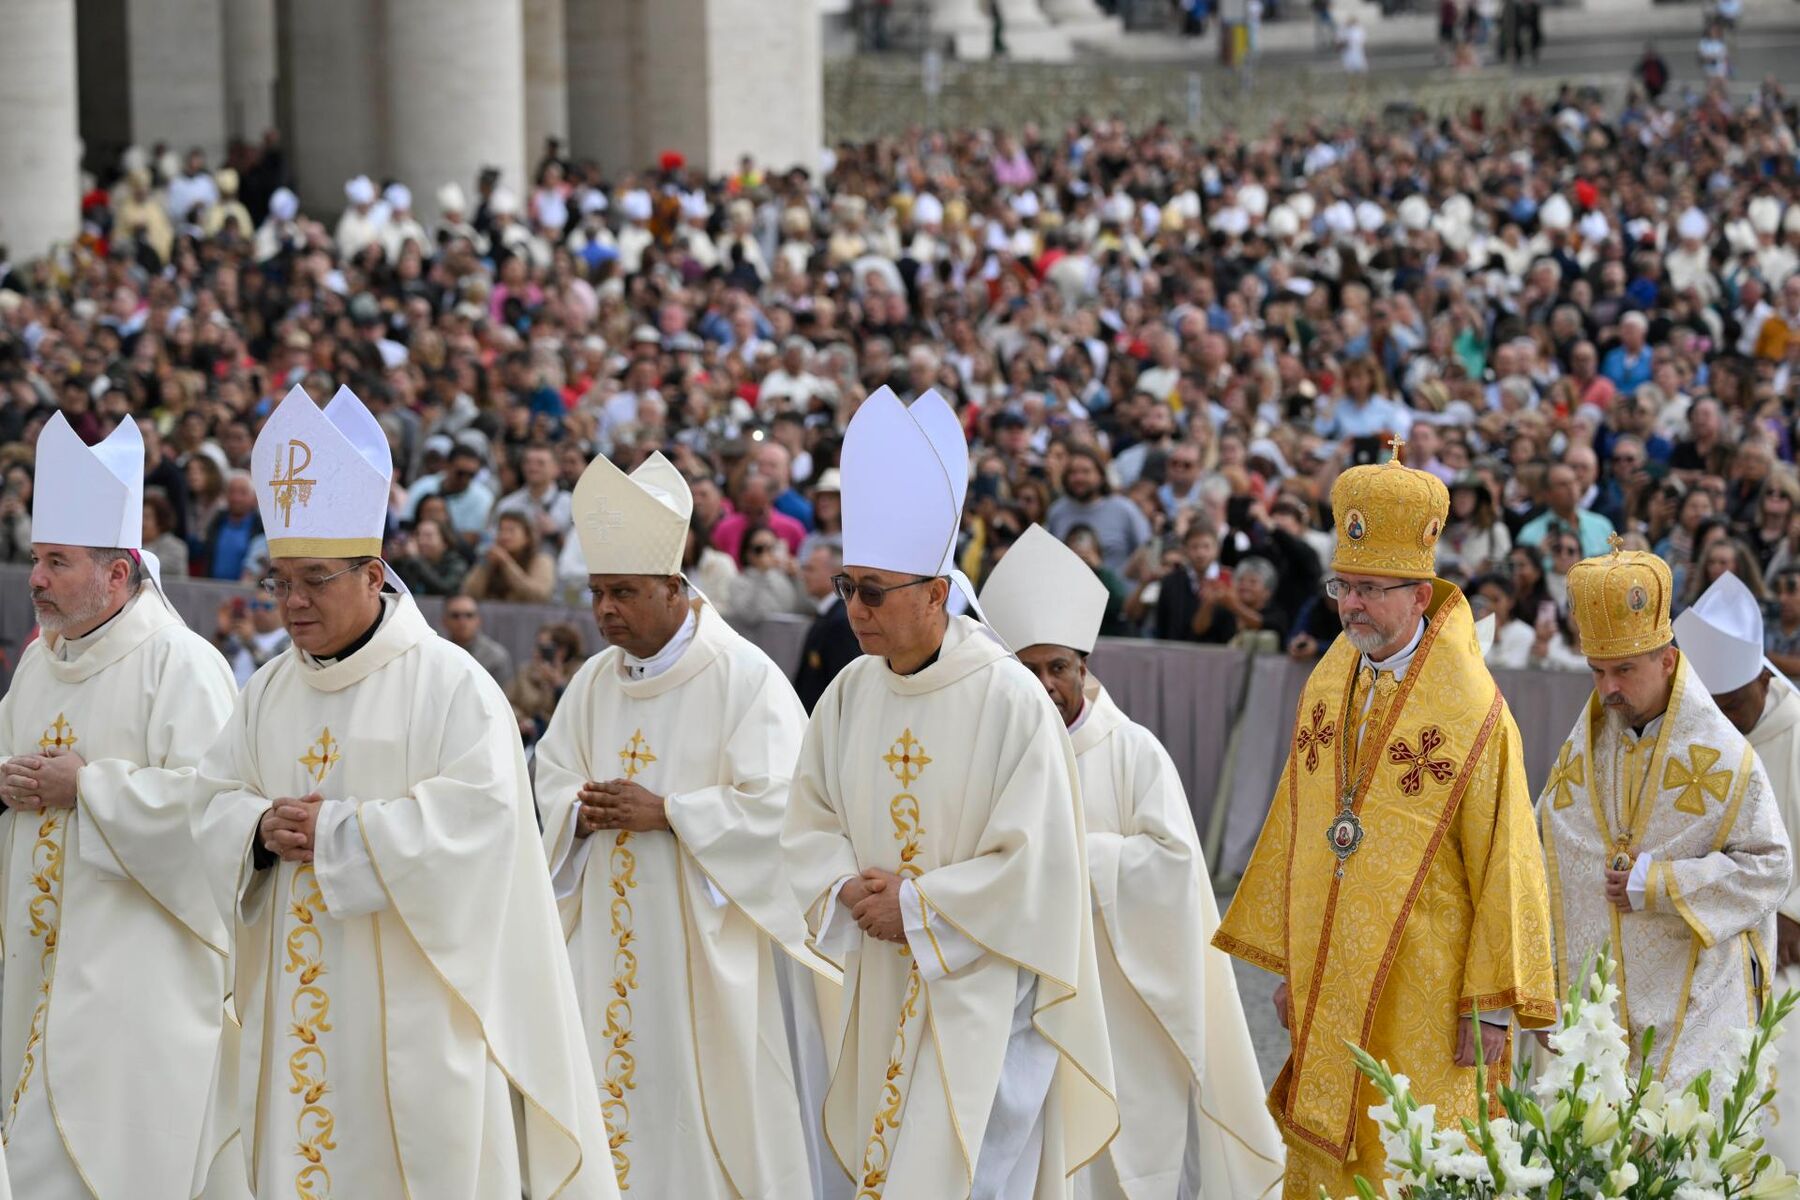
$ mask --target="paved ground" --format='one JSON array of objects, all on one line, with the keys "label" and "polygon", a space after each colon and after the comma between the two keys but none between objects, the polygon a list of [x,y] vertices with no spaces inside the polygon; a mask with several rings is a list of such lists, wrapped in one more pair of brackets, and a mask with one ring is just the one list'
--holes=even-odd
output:
[{"label": "paved ground", "polygon": [[[1654,41],[1671,67],[1674,88],[1702,83],[1694,51],[1704,17],[1698,3],[1622,7],[1617,0],[1597,0],[1586,9],[1552,9],[1546,15],[1545,45],[1536,64],[1483,66],[1483,73],[1509,73],[1518,70],[1531,77],[1621,79],[1629,73],[1648,41]],[[1752,0],[1737,35],[1734,56],[1734,89],[1747,92],[1771,74],[1791,89],[1800,82],[1800,4],[1792,0]],[[1409,14],[1368,22],[1371,71],[1383,77],[1420,80],[1455,77],[1440,61],[1435,42],[1435,18]],[[1145,62],[1191,61],[1203,68],[1217,65],[1217,36],[1194,40],[1163,34],[1102,30],[1078,39],[1083,56]],[[1310,22],[1290,20],[1265,27],[1258,71],[1260,88],[1297,69],[1314,78],[1344,77],[1334,52],[1315,50]]]}]

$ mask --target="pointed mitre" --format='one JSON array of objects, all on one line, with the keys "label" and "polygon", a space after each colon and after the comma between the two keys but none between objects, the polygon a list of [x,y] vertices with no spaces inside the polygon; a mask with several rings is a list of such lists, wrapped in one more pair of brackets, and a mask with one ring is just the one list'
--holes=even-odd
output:
[{"label": "pointed mitre", "polygon": [[951,575],[961,514],[968,481],[968,450],[962,429],[949,405],[934,391],[928,391],[908,407],[886,386],[873,393],[857,410],[847,429],[841,456],[844,561],[846,565],[923,576]]},{"label": "pointed mitre", "polygon": [[680,574],[692,507],[691,489],[678,470],[659,452],[654,452],[628,476],[602,454],[593,459],[577,483],[572,498],[574,523],[589,574],[670,576]]},{"label": "pointed mitre", "polygon": [[1757,678],[1765,667],[1779,674],[1764,654],[1763,617],[1752,591],[1733,573],[1722,574],[1695,603],[1674,619],[1673,628],[1678,646],[1710,694],[1723,695],[1745,686]]},{"label": "pointed mitre", "polygon": [[1033,524],[1018,538],[991,572],[979,596],[988,624],[1006,644],[1018,650],[1035,645],[1059,645],[1087,654],[1094,649],[1110,595],[1103,583],[1082,559],[1040,525]]},{"label": "pointed mitre", "polygon": [[344,387],[322,411],[298,385],[281,401],[259,434],[252,453],[252,469],[271,559],[381,557],[387,517],[393,456],[385,434],[360,400]]},{"label": "pointed mitre", "polygon": [[125,419],[97,446],[86,445],[61,412],[56,412],[42,430],[36,447],[31,538],[38,543],[139,550],[142,544],[144,451],[141,434],[134,420]]}]

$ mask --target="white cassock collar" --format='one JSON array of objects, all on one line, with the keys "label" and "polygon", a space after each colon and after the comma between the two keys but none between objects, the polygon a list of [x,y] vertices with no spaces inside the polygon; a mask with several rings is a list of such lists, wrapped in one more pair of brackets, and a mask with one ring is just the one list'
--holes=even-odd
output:
[{"label": "white cassock collar", "polygon": [[697,619],[692,606],[678,632],[655,654],[646,659],[638,659],[626,652],[623,657],[623,670],[628,679],[639,681],[659,676],[675,664],[692,642],[697,632]]},{"label": "white cassock collar", "polygon": [[1404,677],[1411,660],[1416,653],[1421,643],[1427,627],[1427,619],[1421,618],[1413,636],[1403,649],[1386,660],[1378,661],[1372,660],[1366,653],[1362,656],[1359,668],[1363,666],[1372,667],[1379,672],[1391,672],[1399,679]]}]

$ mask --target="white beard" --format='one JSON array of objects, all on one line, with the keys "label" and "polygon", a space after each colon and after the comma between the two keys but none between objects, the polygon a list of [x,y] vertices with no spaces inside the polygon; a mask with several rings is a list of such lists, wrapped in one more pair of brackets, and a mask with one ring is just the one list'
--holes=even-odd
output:
[{"label": "white beard", "polygon": [[65,629],[86,624],[103,615],[107,604],[107,582],[103,572],[95,569],[88,586],[81,592],[73,608],[60,608],[53,613],[47,614],[33,606],[42,632],[60,635]]}]

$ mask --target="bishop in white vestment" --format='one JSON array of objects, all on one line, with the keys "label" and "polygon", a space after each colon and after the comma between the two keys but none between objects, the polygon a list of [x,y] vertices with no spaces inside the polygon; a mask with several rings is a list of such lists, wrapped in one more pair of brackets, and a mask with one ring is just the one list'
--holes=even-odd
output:
[{"label": "bishop in white vestment", "polygon": [[805,927],[780,868],[780,826],[807,716],[781,670],[689,589],[679,573],[692,504],[686,482],[661,454],[654,454],[629,477],[598,456],[575,487],[573,506],[599,628],[611,645],[576,672],[535,752],[536,781],[546,849],[563,912],[575,982],[621,1194],[689,1200],[802,1200],[816,1193],[782,993],[798,1001],[801,1036],[822,1076],[823,1048],[810,973],[784,978],[789,954],[835,977],[837,973],[805,947]]},{"label": "bishop in white vestment", "polygon": [[[1674,628],[1682,654],[1723,715],[1746,737],[1766,772],[1790,847],[1800,833],[1800,692],[1764,655],[1763,617],[1753,593],[1734,575],[1727,573],[1714,582],[1696,603],[1675,619]],[[1764,1131],[1768,1149],[1787,1163],[1800,1163],[1800,1039],[1790,1035],[1777,1041],[1776,1098]],[[1777,992],[1800,987],[1800,882],[1791,883],[1777,909],[1775,946]]]},{"label": "bishop in white vestment", "polygon": [[1209,944],[1220,919],[1191,811],[1173,763],[1153,734],[1124,715],[1086,666],[1104,617],[1109,594],[1091,568],[1041,526],[1032,525],[994,569],[979,596],[990,625],[1042,683],[1071,734],[1079,771],[1097,955],[1120,1104],[1120,1133],[1105,1153],[1076,1177],[1077,1200],[1158,1200],[1262,1196],[1280,1187],[1286,1153],[1266,1106],[1244,1102],[1264,1089],[1229,957]]},{"label": "bishop in white vestment", "polygon": [[1119,1127],[1090,912],[1076,768],[1070,742],[1041,687],[984,625],[945,613],[951,585],[973,591],[950,566],[968,473],[966,444],[950,407],[930,391],[908,408],[884,387],[859,408],[847,432],[842,461],[846,573],[836,580],[865,656],[836,677],[811,715],[782,834],[787,866],[817,948],[846,972],[842,1039],[824,1112],[828,1142],[864,1200],[1050,1200],[1070,1196],[1069,1177],[1103,1151]]},{"label": "bishop in white vestment", "polygon": [[380,549],[391,465],[385,437],[358,399],[342,390],[323,413],[298,388],[283,401],[260,434],[252,461],[273,562],[270,582],[294,645],[255,673],[200,772],[211,797],[204,822],[221,907],[236,914],[235,1008],[244,1031],[238,1092],[249,1171],[258,1197],[477,1200],[616,1198],[617,1192],[531,801],[526,763],[507,701],[492,678],[467,654],[435,634],[408,595],[384,591]]},{"label": "bishop in white vestment", "polygon": [[1644,1029],[1655,1026],[1649,1064],[1671,1086],[1682,1086],[1730,1049],[1735,1033],[1754,1022],[1770,991],[1776,908],[1789,891],[1793,855],[1768,778],[1748,741],[1722,714],[1671,639],[1669,566],[1652,554],[1618,551],[1583,561],[1570,571],[1570,591],[1585,654],[1594,670],[1597,688],[1560,753],[1538,806],[1550,886],[1559,979],[1565,988],[1592,955],[1606,949],[1620,965],[1620,1017],[1630,1033],[1635,1059]]},{"label": "bishop in white vestment", "polygon": [[[10,1169],[21,1196],[44,1200],[185,1200],[200,1193],[224,1141],[236,1130],[235,1113],[209,1111],[221,1057],[228,1052],[224,1019],[229,931],[205,886],[191,825],[194,767],[230,712],[236,689],[227,664],[207,640],[190,632],[160,594],[141,551],[143,447],[135,422],[123,421],[100,447],[87,448],[59,412],[39,436],[31,590],[42,633],[25,651],[0,708],[6,811],[0,818],[0,906],[6,959],[0,996],[0,1092]],[[224,1155],[221,1183],[237,1164]]]}]

